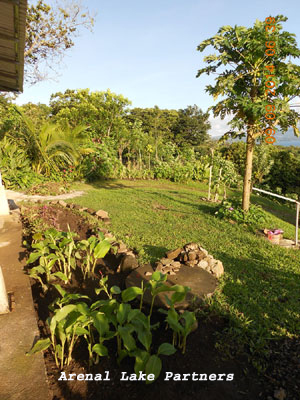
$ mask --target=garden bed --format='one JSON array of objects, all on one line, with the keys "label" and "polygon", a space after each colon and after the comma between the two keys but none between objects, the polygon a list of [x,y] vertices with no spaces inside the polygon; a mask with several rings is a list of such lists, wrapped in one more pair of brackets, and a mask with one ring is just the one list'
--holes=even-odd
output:
[{"label": "garden bed", "polygon": [[[222,395],[222,400],[237,399],[251,399],[267,398],[267,395],[273,395],[275,390],[281,382],[275,378],[282,376],[282,371],[270,371],[271,376],[269,380],[257,373],[251,366],[245,357],[236,356],[236,358],[224,357],[224,352],[216,350],[218,339],[229,327],[229,322],[225,319],[218,316],[209,314],[203,309],[209,317],[198,318],[198,329],[188,336],[186,353],[182,354],[179,350],[172,356],[162,356],[162,371],[157,381],[151,384],[133,381],[120,381],[121,375],[126,371],[128,376],[134,372],[134,363],[132,358],[126,357],[119,366],[114,354],[118,351],[114,343],[108,343],[110,357],[101,357],[100,364],[89,367],[88,354],[82,340],[74,350],[73,361],[62,369],[68,378],[68,373],[75,374],[103,374],[108,370],[110,381],[84,381],[76,380],[72,381],[58,380],[62,372],[56,366],[53,354],[48,349],[44,353],[48,379],[52,393],[52,400],[111,399],[119,399],[125,396],[130,399],[137,399],[141,397],[148,399],[155,397],[169,399],[219,399]],[[43,219],[46,224],[67,231],[68,227],[78,233],[80,240],[89,237],[98,224],[92,224],[78,212],[58,205],[36,205],[33,214]],[[68,288],[68,292],[86,294],[95,299],[94,289],[98,287],[98,282],[101,276],[109,276],[109,286],[118,285],[121,289],[125,288],[125,281],[127,274],[117,272],[120,261],[120,255],[106,254],[95,270],[96,278],[83,281],[80,274],[73,273],[70,284],[60,286]],[[32,289],[41,337],[45,338],[49,333],[46,321],[49,315],[48,307],[57,295],[57,291],[53,287],[44,293],[37,281],[32,280]],[[160,327],[153,331],[152,348],[156,349],[161,342],[172,342],[172,333],[163,326],[163,315],[154,311],[152,323],[160,322]],[[207,381],[192,381],[192,374],[207,374]],[[165,381],[167,371],[177,375],[178,381],[173,380]],[[233,381],[218,380],[220,374],[225,374],[222,379],[234,373]],[[30,240],[28,221],[28,213],[26,213],[25,224],[27,234],[25,239]],[[208,380],[211,374],[216,374],[216,380]],[[278,355],[274,351],[273,355],[278,366]],[[184,380],[183,374],[191,374]],[[286,399],[292,399],[297,397],[290,396]]]}]

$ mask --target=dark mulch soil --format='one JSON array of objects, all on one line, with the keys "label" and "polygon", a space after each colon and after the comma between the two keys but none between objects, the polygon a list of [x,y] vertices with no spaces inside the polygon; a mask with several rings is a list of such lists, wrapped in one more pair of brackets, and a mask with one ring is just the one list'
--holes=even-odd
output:
[{"label": "dark mulch soil", "polygon": [[[110,380],[94,381],[81,381],[77,380],[69,381],[59,380],[60,373],[55,364],[52,354],[48,350],[44,354],[50,388],[52,392],[52,400],[83,400],[87,399],[100,400],[115,400],[124,398],[131,400],[142,398],[148,400],[155,398],[159,400],[186,400],[190,399],[209,400],[255,400],[259,399],[268,400],[300,400],[300,341],[289,339],[272,344],[268,363],[269,367],[264,374],[259,374],[250,364],[247,360],[247,354],[230,358],[215,348],[217,338],[225,331],[229,324],[227,320],[218,316],[211,316],[199,321],[199,328],[188,337],[186,355],[178,351],[172,356],[162,356],[163,369],[157,381],[148,385],[143,382],[129,381],[119,381],[124,371],[128,377],[134,372],[132,359],[124,359],[119,367],[113,354],[117,354],[114,343],[108,343],[110,358],[103,357],[98,365],[88,368],[88,356],[84,343],[80,343],[74,352],[74,362],[69,366],[64,368],[67,378],[69,373],[82,374],[104,374],[108,371]],[[71,231],[76,231],[81,239],[89,236],[92,232],[93,228],[83,221],[69,209],[58,209],[49,207],[46,214],[48,223],[55,219],[55,226],[67,231],[69,224]],[[37,283],[32,280],[32,289],[41,337],[45,337],[47,333],[46,320],[49,315],[48,305],[58,296],[54,288],[44,294]],[[109,285],[114,284],[124,288],[125,276],[116,272],[119,261],[118,257],[112,254],[108,254],[95,270],[100,279],[100,272],[109,276]],[[68,287],[68,291],[87,294],[93,298],[95,294],[94,290],[98,285],[98,279],[93,279],[83,282],[81,275],[77,272],[73,276],[72,282]],[[161,314],[155,313],[152,322],[161,322],[160,327],[153,334],[154,350],[163,342],[172,342],[170,331],[165,330]],[[192,373],[199,374],[216,374],[216,380],[211,381],[192,380]],[[180,375],[181,381],[165,380],[167,372]],[[229,382],[229,374],[233,374],[234,379]],[[190,374],[185,381],[183,374]]]}]

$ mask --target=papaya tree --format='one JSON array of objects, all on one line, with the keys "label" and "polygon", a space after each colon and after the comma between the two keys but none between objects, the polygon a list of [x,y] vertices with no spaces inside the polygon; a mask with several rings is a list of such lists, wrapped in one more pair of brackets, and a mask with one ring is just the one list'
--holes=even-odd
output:
[{"label": "papaya tree", "polygon": [[[204,74],[217,74],[214,85],[206,85],[206,91],[216,99],[221,96],[222,100],[210,108],[213,112],[214,117],[224,119],[226,115],[231,115],[230,130],[223,135],[223,139],[246,136],[246,153],[243,192],[243,210],[248,212],[250,201],[253,155],[255,144],[257,139],[265,136],[267,132],[275,133],[275,127],[284,134],[291,126],[294,130],[295,135],[300,135],[297,126],[299,114],[290,108],[290,101],[300,95],[300,67],[291,61],[300,57],[300,50],[297,46],[295,35],[283,30],[281,23],[287,20],[285,16],[279,15],[275,17],[267,17],[264,22],[257,20],[251,28],[240,26],[222,26],[216,35],[204,41],[196,49],[202,53],[209,45],[213,47],[217,53],[204,57],[205,67],[198,71],[197,78]],[[267,119],[271,110],[275,116],[272,120]],[[275,87],[271,90],[267,90],[273,85],[270,80],[274,81]]]}]

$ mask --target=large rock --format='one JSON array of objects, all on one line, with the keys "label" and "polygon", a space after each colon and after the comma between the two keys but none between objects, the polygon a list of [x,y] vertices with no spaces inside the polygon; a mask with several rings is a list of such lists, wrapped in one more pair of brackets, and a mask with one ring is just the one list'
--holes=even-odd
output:
[{"label": "large rock", "polygon": [[109,219],[109,216],[107,212],[103,210],[98,210],[96,213],[97,216],[102,219]]},{"label": "large rock", "polygon": [[[206,271],[200,268],[191,268],[185,265],[182,265],[179,271],[174,275],[167,275],[167,279],[166,284],[170,286],[177,284],[190,287],[192,291],[189,291],[184,302],[176,304],[176,308],[183,309],[188,307],[193,301],[195,296],[199,299],[203,299],[206,297],[210,297],[214,292],[217,286],[217,279]],[[126,280],[126,287],[136,286],[141,287],[141,282],[144,281],[144,287],[151,277],[150,272],[154,273],[151,265],[147,264],[136,269],[129,274]],[[168,308],[165,298],[165,296],[171,297],[172,292],[165,292],[156,296],[154,304],[158,307]],[[145,303],[150,304],[152,299],[150,291],[146,290],[144,297]]]},{"label": "large rock", "polygon": [[222,262],[220,260],[216,260],[216,263],[211,267],[211,271],[213,274],[214,275],[218,278],[220,278],[223,274],[224,272],[224,268]]},{"label": "large rock", "polygon": [[180,255],[180,253],[184,250],[181,248],[177,248],[177,249],[169,251],[166,254],[166,258],[174,260],[172,259],[174,259]]},{"label": "large rock", "polygon": [[134,256],[130,255],[125,255],[122,259],[120,265],[120,272],[129,272],[139,267],[137,259]]}]

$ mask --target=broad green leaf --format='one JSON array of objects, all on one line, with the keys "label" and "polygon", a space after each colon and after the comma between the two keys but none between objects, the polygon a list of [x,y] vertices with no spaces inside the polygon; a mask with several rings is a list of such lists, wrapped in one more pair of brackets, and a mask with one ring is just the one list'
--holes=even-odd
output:
[{"label": "broad green leaf", "polygon": [[108,351],[107,347],[102,344],[95,344],[92,349],[92,351],[99,355],[100,356],[108,356]]},{"label": "broad green leaf", "polygon": [[164,343],[159,346],[157,354],[167,355],[171,355],[175,353],[176,351],[175,347],[172,344],[168,343]]},{"label": "broad green leaf", "polygon": [[59,322],[64,319],[65,319],[68,314],[76,309],[78,307],[75,305],[69,304],[58,310],[55,314],[55,318],[57,322]]},{"label": "broad green leaf", "polygon": [[81,302],[76,304],[76,307],[79,312],[84,315],[90,315],[90,310],[87,304],[83,302]]},{"label": "broad green leaf", "polygon": [[93,323],[94,327],[96,328],[100,336],[100,337],[105,336],[105,333],[109,331],[109,324],[106,315],[100,312],[94,312],[92,313]]},{"label": "broad green leaf", "polygon": [[27,261],[27,265],[28,264],[35,262],[38,258],[40,258],[42,254],[38,252],[35,252],[31,253]]},{"label": "broad green leaf", "polygon": [[135,298],[143,293],[143,291],[141,288],[132,286],[128,288],[123,291],[122,292],[122,301],[126,302],[134,300]]},{"label": "broad green leaf", "polygon": [[146,351],[139,349],[138,349],[133,352],[132,353],[133,356],[135,356],[135,363],[134,370],[136,375],[138,375],[140,371],[144,372],[146,364],[150,357],[150,354]]},{"label": "broad green leaf", "polygon": [[53,276],[57,277],[65,282],[69,281],[68,280],[67,276],[63,273],[59,271],[55,273],[54,272]]},{"label": "broad green leaf", "polygon": [[132,351],[136,349],[136,343],[131,333],[131,329],[128,327],[126,327],[118,326],[118,331],[123,341],[124,345],[124,346],[128,351]]},{"label": "broad green leaf", "polygon": [[114,294],[119,294],[121,293],[121,289],[117,286],[112,286],[110,290],[111,293]]},{"label": "broad green leaf", "polygon": [[129,313],[131,309],[131,307],[130,305],[125,303],[121,303],[119,306],[117,313],[117,320],[119,324],[123,325],[127,319]]},{"label": "broad green leaf", "polygon": [[51,344],[51,342],[50,338],[46,338],[48,339],[42,339],[37,341],[29,352],[26,353],[26,355],[31,355],[36,353],[42,351],[46,350]]},{"label": "broad green leaf", "polygon": [[100,259],[98,258],[103,258],[108,252],[111,246],[109,242],[105,239],[98,244],[97,245],[94,250],[94,254],[95,258]]},{"label": "broad green leaf", "polygon": [[[154,374],[155,378],[154,380],[156,380],[158,378],[162,368],[162,363],[159,357],[155,355],[152,355],[146,363],[145,372],[147,375],[152,374]],[[147,379],[147,383],[151,383],[154,381],[148,381]]]}]

